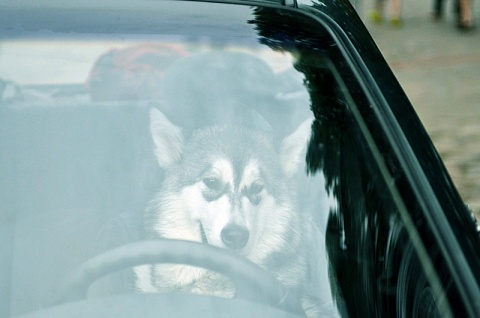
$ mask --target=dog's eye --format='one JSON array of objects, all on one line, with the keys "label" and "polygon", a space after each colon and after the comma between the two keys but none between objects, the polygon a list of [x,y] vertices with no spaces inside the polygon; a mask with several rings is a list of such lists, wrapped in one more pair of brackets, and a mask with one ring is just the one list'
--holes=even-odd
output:
[{"label": "dog's eye", "polygon": [[250,195],[254,195],[258,194],[264,189],[264,185],[260,183],[256,182],[250,186],[249,191],[248,191]]},{"label": "dog's eye", "polygon": [[213,177],[207,177],[203,179],[203,183],[209,188],[213,190],[220,190],[222,187],[222,183],[220,179]]},{"label": "dog's eye", "polygon": [[258,182],[254,182],[251,186],[246,189],[246,194],[248,198],[253,205],[258,205],[262,199],[260,195],[264,188],[264,186],[262,183]]}]

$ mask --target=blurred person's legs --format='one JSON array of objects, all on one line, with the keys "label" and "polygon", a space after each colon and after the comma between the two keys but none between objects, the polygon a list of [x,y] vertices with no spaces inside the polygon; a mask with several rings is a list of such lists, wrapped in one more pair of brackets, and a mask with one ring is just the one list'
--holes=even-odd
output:
[{"label": "blurred person's legs", "polygon": [[[390,0],[389,11],[389,17],[390,24],[397,27],[401,25],[401,0]],[[375,0],[374,4],[374,8],[370,11],[369,16],[370,20],[374,23],[379,23],[383,22],[384,16],[385,4],[386,0]]]},{"label": "blurred person's legs", "polygon": [[370,11],[369,16],[370,20],[374,23],[380,23],[383,21],[384,7],[385,0],[375,0],[374,4],[374,8]]},{"label": "blurred person's legs", "polygon": [[473,29],[474,25],[473,19],[472,2],[471,0],[459,0],[458,25],[457,23],[458,28],[462,29],[469,30]]},{"label": "blurred person's legs", "polygon": [[390,0],[390,23],[394,26],[400,26],[402,22],[401,21],[401,0]]},{"label": "blurred person's legs", "polygon": [[439,20],[442,18],[443,14],[443,5],[444,1],[442,0],[434,0],[433,3],[433,11],[432,15],[434,19],[435,20]]}]

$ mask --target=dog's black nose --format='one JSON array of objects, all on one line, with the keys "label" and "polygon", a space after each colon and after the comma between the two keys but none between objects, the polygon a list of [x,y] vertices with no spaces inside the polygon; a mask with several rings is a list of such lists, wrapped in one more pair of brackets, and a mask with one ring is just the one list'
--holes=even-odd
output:
[{"label": "dog's black nose", "polygon": [[228,225],[222,230],[221,234],[222,240],[227,247],[233,249],[240,249],[244,247],[247,243],[249,238],[249,233],[248,229],[242,226],[236,225]]}]

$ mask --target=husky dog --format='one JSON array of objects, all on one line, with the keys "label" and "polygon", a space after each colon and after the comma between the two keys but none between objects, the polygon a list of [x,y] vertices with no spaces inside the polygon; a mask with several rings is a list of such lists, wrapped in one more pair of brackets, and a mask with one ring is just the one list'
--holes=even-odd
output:
[{"label": "husky dog", "polygon": [[[155,153],[158,163],[165,171],[165,179],[160,190],[146,210],[145,229],[149,238],[179,239],[206,243],[220,248],[229,249],[268,270],[287,287],[300,290],[307,281],[307,251],[304,245],[305,236],[311,234],[307,220],[296,210],[295,195],[291,180],[300,165],[301,157],[310,134],[311,120],[306,121],[290,135],[283,139],[278,151],[274,148],[272,140],[265,135],[250,128],[218,125],[197,130],[186,142],[180,128],[174,125],[157,108],[150,111],[150,128],[155,147]],[[134,269],[136,276],[136,287],[139,292],[181,291],[229,297],[234,293],[229,281],[220,275],[203,269],[185,265],[157,264],[139,266]],[[311,303],[303,302],[306,312],[315,307]]]}]

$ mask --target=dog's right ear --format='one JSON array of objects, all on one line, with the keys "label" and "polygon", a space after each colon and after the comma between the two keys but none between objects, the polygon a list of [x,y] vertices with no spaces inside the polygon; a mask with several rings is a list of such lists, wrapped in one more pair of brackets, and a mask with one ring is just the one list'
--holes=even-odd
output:
[{"label": "dog's right ear", "polygon": [[184,138],[180,128],[176,126],[167,119],[164,114],[154,107],[150,111],[150,130],[155,146],[154,153],[161,168],[167,168],[180,159],[183,150],[184,142]]}]

